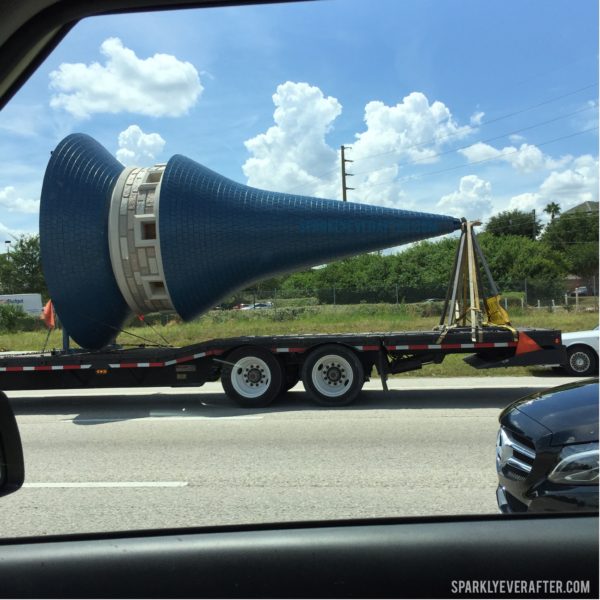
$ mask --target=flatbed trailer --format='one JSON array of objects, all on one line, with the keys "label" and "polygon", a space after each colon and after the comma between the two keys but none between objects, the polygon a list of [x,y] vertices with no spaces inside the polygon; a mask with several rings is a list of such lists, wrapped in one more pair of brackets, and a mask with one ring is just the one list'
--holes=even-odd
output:
[{"label": "flatbed trailer", "polygon": [[200,386],[209,381],[221,380],[225,393],[243,407],[266,406],[301,380],[312,399],[321,405],[340,406],[352,403],[375,368],[385,390],[388,375],[420,369],[425,364],[440,363],[450,354],[467,354],[466,361],[477,369],[564,363],[565,354],[560,331],[545,329],[513,329],[505,327],[486,326],[479,329],[474,342],[472,327],[454,327],[443,330],[396,332],[263,336],[238,337],[212,340],[179,348],[141,346],[132,348],[112,347],[98,351],[76,350],[57,350],[41,353],[4,353],[0,355],[0,390],[173,386]]}]

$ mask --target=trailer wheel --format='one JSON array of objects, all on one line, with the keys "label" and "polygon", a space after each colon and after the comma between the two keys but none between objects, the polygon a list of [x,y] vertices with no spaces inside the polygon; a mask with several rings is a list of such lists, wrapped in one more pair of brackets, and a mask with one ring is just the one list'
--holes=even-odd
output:
[{"label": "trailer wheel", "polygon": [[355,352],[344,346],[333,344],[318,348],[311,352],[304,362],[302,370],[302,379],[305,389],[318,404],[325,406],[344,406],[352,403],[360,392],[364,382],[364,370],[361,362]]},{"label": "trailer wheel", "polygon": [[268,406],[281,392],[283,377],[283,372],[281,364],[275,356],[263,348],[251,347],[240,347],[229,354],[226,363],[221,372],[221,382],[224,390],[228,397],[244,408],[256,408]]},{"label": "trailer wheel", "polygon": [[595,374],[597,371],[597,359],[593,350],[585,345],[575,345],[567,348],[568,363],[564,366],[567,373],[573,376],[587,376]]}]

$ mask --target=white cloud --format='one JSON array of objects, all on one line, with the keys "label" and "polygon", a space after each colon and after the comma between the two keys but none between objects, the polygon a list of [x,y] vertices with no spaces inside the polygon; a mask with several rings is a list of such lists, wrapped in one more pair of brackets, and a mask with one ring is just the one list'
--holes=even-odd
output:
[{"label": "white cloud", "polygon": [[480,142],[478,142],[468,147],[458,151],[465,156],[470,163],[485,160],[490,160],[499,157],[501,151],[487,144]]},{"label": "white cloud", "polygon": [[[532,172],[547,168],[549,160],[537,146],[525,143],[523,143],[518,149],[514,148],[511,154],[502,159],[510,163],[514,168],[521,172],[526,173]],[[502,151],[508,151],[508,147]]]},{"label": "white cloud", "polygon": [[288,81],[278,86],[272,100],[275,106],[274,123],[266,132],[246,141],[245,145],[251,155],[242,167],[250,186],[278,191],[329,197],[335,194],[335,176],[339,165],[337,152],[327,145],[325,137],[331,128],[333,121],[341,114],[342,106],[335,97],[326,97],[318,87]]},{"label": "white cloud", "polygon": [[599,166],[598,159],[588,155],[584,155],[575,159],[570,168],[559,172],[554,170],[540,186],[540,192],[545,199],[557,202],[564,211],[585,201],[598,201],[598,172]]},{"label": "white cloud", "polygon": [[127,112],[157,117],[162,116],[176,117],[187,113],[196,102],[203,90],[196,68],[191,63],[182,61],[171,55],[158,53],[146,59],[138,58],[133,50],[125,47],[119,38],[109,38],[102,43],[100,50],[106,59],[104,64],[94,62],[88,65],[81,63],[62,63],[57,70],[50,72],[50,86],[56,93],[51,96],[50,105],[54,108],[62,108],[77,118],[86,118],[95,113],[114,113]]},{"label": "white cloud", "polygon": [[525,141],[525,137],[519,134],[511,134],[509,137],[510,141],[514,144]]},{"label": "white cloud", "polygon": [[474,131],[470,126],[459,126],[454,119],[448,107],[440,101],[430,102],[424,94],[419,92],[412,92],[399,103],[393,106],[388,106],[379,101],[370,101],[365,108],[366,131],[356,134],[350,157],[355,161],[354,170],[356,174],[349,184],[358,189],[352,196],[369,203],[404,209],[417,208],[405,196],[402,184],[408,177],[399,177],[400,173],[399,163],[407,163],[429,164],[437,162],[439,149],[447,142],[463,138]]},{"label": "white cloud", "polygon": [[492,199],[492,188],[490,183],[474,175],[467,175],[460,179],[458,190],[444,196],[439,200],[436,206],[442,212],[458,217],[464,217],[470,220],[478,219],[482,220],[488,217],[491,213],[493,208]]},{"label": "white cloud", "polygon": [[546,169],[556,168],[565,164],[571,160],[572,156],[566,156],[559,159],[553,159],[545,154],[535,145],[524,143],[519,147],[509,146],[499,149],[485,143],[479,142],[458,151],[465,156],[470,163],[496,159],[504,161],[508,163],[521,173],[529,173]]},{"label": "white cloud", "polygon": [[480,111],[475,113],[470,117],[470,122],[472,126],[477,127],[481,125],[484,115],[485,117],[485,113],[481,111]]},{"label": "white cloud", "polygon": [[9,241],[13,245],[21,236],[28,236],[37,235],[37,231],[30,229],[27,230],[13,227],[7,227],[4,223],[0,222],[0,243],[6,250],[7,244],[4,242]]},{"label": "white cloud", "polygon": [[39,105],[30,105],[9,103],[0,114],[0,130],[4,131],[10,134],[25,137],[30,137],[39,136],[41,131],[47,124],[48,120],[43,106]]},{"label": "white cloud", "polygon": [[357,157],[365,158],[384,153],[389,154],[387,162],[394,161],[400,158],[427,163],[436,161],[436,151],[450,136],[453,140],[463,138],[474,130],[468,126],[459,126],[453,118],[449,109],[439,100],[430,104],[428,98],[421,92],[412,92],[399,103],[394,106],[388,106],[380,101],[371,101],[366,105],[364,118],[367,128],[364,132],[356,134],[356,141],[353,145]]},{"label": "white cloud", "polygon": [[[326,136],[343,108],[337,99],[325,96],[318,87],[288,81],[278,87],[273,99],[275,106],[274,119],[275,125],[244,143],[251,155],[243,167],[249,185],[283,191],[338,198],[341,194],[339,151],[327,145]],[[350,200],[395,207],[408,208],[412,206],[405,196],[399,181],[399,161],[435,162],[438,148],[449,138],[462,138],[473,131],[471,127],[458,125],[445,105],[438,101],[431,103],[423,93],[413,92],[396,105],[388,106],[379,101],[369,102],[365,108],[365,130],[357,134],[346,156],[355,162],[348,165],[348,171],[355,175],[347,180],[347,185],[357,189],[348,193]]]},{"label": "white cloud", "polygon": [[400,170],[396,164],[388,167],[382,167],[368,174],[359,176],[358,183],[353,180],[349,181],[352,188],[356,183],[357,191],[349,193],[358,197],[356,198],[350,197],[350,200],[393,208],[399,208],[407,210],[423,210],[423,208],[417,207],[411,199],[407,198],[401,184],[397,179]]},{"label": "white cloud", "polygon": [[543,209],[544,205],[542,196],[538,193],[525,192],[511,198],[508,204],[507,210],[511,211],[514,210],[519,210],[525,212],[530,212],[535,209],[539,213],[538,217],[542,216],[540,211]]},{"label": "white cloud", "polygon": [[18,194],[13,186],[8,186],[0,189],[0,206],[10,212],[34,214],[39,212],[39,200],[36,200],[23,198]]},{"label": "white cloud", "polygon": [[549,202],[555,202],[559,204],[563,212],[585,201],[598,201],[598,172],[599,166],[598,159],[588,155],[583,155],[573,160],[571,168],[560,171],[553,171],[542,183],[537,192],[529,192],[520,194],[511,198],[508,205],[509,210],[517,209],[525,211],[536,210],[541,219],[547,218],[543,211]]},{"label": "white cloud", "polygon": [[131,125],[125,130],[119,133],[118,140],[119,148],[116,153],[116,158],[122,163],[127,166],[151,166],[156,162],[156,158],[162,151],[166,141],[157,133],[145,134],[138,125]]}]

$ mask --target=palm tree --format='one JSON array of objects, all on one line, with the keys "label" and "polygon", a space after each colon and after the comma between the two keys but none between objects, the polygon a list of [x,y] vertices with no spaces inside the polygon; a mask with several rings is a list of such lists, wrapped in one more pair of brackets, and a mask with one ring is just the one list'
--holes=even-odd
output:
[{"label": "palm tree", "polygon": [[550,215],[552,221],[561,211],[561,210],[560,206],[556,203],[555,202],[551,202],[544,208],[544,212],[545,212]]}]

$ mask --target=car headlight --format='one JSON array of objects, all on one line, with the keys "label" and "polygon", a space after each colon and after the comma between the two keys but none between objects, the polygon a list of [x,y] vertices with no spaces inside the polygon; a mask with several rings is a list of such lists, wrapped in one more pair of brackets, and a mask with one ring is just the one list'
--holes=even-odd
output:
[{"label": "car headlight", "polygon": [[596,443],[578,444],[567,446],[562,450],[559,456],[561,460],[557,466],[553,469],[549,476],[549,480],[555,483],[571,485],[598,485],[599,477],[599,447],[597,441]]}]

